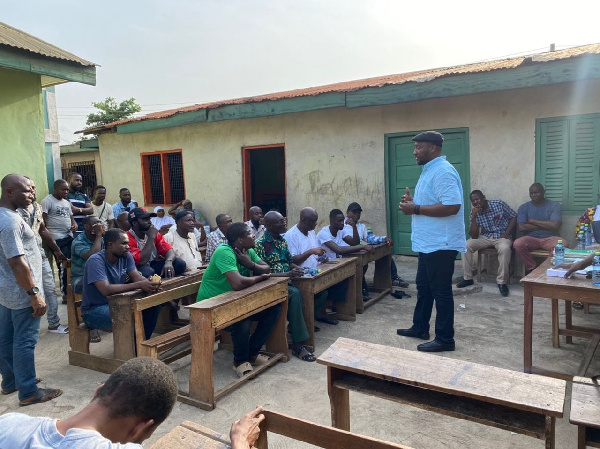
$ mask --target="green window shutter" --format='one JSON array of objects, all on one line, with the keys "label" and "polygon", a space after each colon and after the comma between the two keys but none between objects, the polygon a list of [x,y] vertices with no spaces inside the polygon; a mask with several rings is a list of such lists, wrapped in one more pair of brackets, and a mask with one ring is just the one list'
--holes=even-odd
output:
[{"label": "green window shutter", "polygon": [[554,201],[564,204],[568,194],[568,150],[569,138],[568,120],[543,120],[539,122],[540,153],[538,163],[540,168],[537,179],[543,184],[546,190],[546,197]]},{"label": "green window shutter", "polygon": [[570,158],[569,171],[570,189],[567,202],[563,203],[563,209],[569,210],[577,214],[582,213],[585,209],[598,203],[598,198],[600,170],[600,117],[574,117],[570,119],[570,131],[569,154]]},{"label": "green window shutter", "polygon": [[586,208],[599,204],[598,195],[600,191],[600,114],[590,114],[577,116],[542,119],[538,119],[536,123],[536,180],[544,185],[546,192],[546,197],[562,204],[563,214],[572,215],[580,215]]}]

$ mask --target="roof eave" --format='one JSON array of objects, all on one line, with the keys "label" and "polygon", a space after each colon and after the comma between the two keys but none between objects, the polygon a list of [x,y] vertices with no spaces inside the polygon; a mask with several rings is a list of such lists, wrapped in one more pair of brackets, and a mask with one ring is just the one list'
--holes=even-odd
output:
[{"label": "roof eave", "polygon": [[42,83],[42,87],[68,82],[77,82],[90,85],[96,85],[96,65],[84,65],[66,60],[53,58],[40,55],[27,51],[4,45],[0,45],[0,67],[10,69],[23,71],[38,74],[45,78]]}]

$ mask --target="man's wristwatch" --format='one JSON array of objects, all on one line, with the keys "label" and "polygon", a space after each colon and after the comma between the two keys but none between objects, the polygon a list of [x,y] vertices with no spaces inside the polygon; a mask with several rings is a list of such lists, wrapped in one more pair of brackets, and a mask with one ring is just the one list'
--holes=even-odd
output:
[{"label": "man's wristwatch", "polygon": [[40,292],[38,291],[40,291],[38,287],[34,286],[29,290],[26,291],[27,294],[31,296],[36,295]]}]

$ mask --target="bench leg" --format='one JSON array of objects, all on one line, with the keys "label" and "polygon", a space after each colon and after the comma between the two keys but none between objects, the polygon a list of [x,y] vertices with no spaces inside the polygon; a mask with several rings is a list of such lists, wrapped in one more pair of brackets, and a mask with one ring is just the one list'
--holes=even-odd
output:
[{"label": "bench leg", "polygon": [[578,427],[578,449],[586,449],[586,427],[581,425],[579,426]]},{"label": "bench leg", "polygon": [[555,430],[556,418],[554,417],[546,416],[545,418],[546,422],[545,427],[545,449],[555,449]]},{"label": "bench leg", "polygon": [[191,310],[190,323],[190,335],[192,346],[192,353],[191,368],[189,382],[189,396],[206,404],[214,410],[215,404],[215,397],[213,373],[213,350],[215,338],[215,330],[212,326],[210,313],[205,313],[199,310]]},{"label": "bench leg", "polygon": [[552,343],[555,348],[560,346],[559,337],[559,314],[558,299],[552,297],[551,301],[552,329]]},{"label": "bench leg", "polygon": [[334,382],[340,376],[341,372],[334,368],[328,366],[328,392],[330,399],[332,426],[333,427],[347,431],[351,431],[350,430],[349,390],[339,388],[334,386]]},{"label": "bench leg", "polygon": [[87,329],[79,329],[77,327],[71,328],[69,330],[70,337],[72,337],[72,341],[71,348],[74,351],[87,354],[90,354],[90,347],[89,349],[90,341],[90,331]]},{"label": "bench leg", "polygon": [[[567,329],[571,329],[572,327],[572,302],[570,301],[565,301],[565,328]],[[567,344],[571,344],[573,343],[572,336],[567,335],[566,338],[566,342]]]}]

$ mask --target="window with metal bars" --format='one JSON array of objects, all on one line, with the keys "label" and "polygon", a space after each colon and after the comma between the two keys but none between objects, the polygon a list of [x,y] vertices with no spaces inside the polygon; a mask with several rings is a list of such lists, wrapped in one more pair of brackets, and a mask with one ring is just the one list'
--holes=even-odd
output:
[{"label": "window with metal bars", "polygon": [[185,199],[185,186],[181,150],[174,150],[173,151],[146,153],[141,153],[143,172],[143,183],[145,204],[150,205],[174,204]]}]

